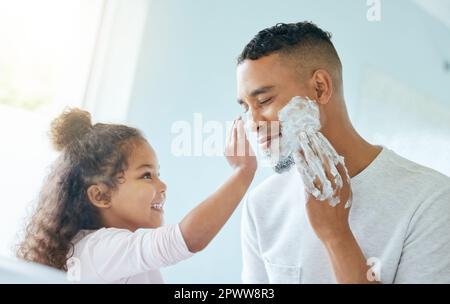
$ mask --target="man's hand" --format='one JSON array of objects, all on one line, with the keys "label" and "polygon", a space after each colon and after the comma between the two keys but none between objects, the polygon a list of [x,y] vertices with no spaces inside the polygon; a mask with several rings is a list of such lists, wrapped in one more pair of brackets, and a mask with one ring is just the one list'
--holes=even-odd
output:
[{"label": "man's hand", "polygon": [[[376,281],[371,281],[372,276],[368,276],[369,268],[365,257],[350,228],[348,220],[349,216],[350,208],[345,208],[346,203],[352,199],[352,195],[350,181],[346,178],[343,165],[337,167],[343,181],[343,187],[337,193],[341,202],[334,207],[330,206],[329,201],[318,201],[311,195],[307,193],[307,203],[306,208],[309,221],[318,238],[322,241],[331,262],[337,283],[350,284],[359,283],[380,283]],[[325,164],[325,170],[328,178],[332,183],[334,190],[336,187],[330,173],[329,165]],[[316,182],[316,186],[320,189],[323,186]]]},{"label": "man's hand", "polygon": [[[306,208],[310,224],[318,237],[322,242],[326,242],[343,236],[343,235],[351,233],[348,220],[350,208],[345,208],[346,203],[351,199],[351,191],[350,182],[347,178],[342,164],[338,164],[337,168],[343,180],[343,187],[339,190],[338,190],[336,195],[340,198],[340,203],[333,208],[327,201],[317,201],[311,194],[307,194],[307,203]],[[337,189],[330,172],[329,166],[325,163],[325,171],[329,180],[332,183],[333,189]],[[322,186],[318,180],[316,185],[320,190]]]}]

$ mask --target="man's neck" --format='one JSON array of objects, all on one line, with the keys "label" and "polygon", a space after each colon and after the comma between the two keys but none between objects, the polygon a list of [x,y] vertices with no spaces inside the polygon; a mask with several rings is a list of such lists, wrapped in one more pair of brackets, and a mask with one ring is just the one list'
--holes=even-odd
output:
[{"label": "man's neck", "polygon": [[381,152],[382,148],[369,143],[356,132],[356,131],[349,121],[348,124],[341,124],[337,127],[332,128],[333,131],[329,132],[324,131],[324,134],[336,150],[338,154],[344,157],[346,166],[349,173],[350,177],[354,177],[367,168],[378,155]]}]

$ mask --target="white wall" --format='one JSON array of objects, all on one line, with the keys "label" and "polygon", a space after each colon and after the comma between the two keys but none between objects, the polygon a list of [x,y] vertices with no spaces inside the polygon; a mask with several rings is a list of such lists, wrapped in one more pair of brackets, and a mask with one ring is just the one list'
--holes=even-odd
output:
[{"label": "white wall", "polygon": [[[334,34],[334,42],[343,61],[346,97],[351,116],[357,128],[372,142],[396,147],[399,153],[450,174],[448,147],[450,128],[450,73],[443,70],[444,59],[450,60],[450,30],[433,19],[409,0],[382,1],[382,22],[369,23],[366,18],[367,6],[365,0],[315,1],[299,0],[267,1],[257,0],[238,1],[178,0],[154,0],[150,8],[147,28],[142,47],[128,120],[133,124],[144,130],[150,142],[155,146],[160,160],[162,177],[168,184],[169,197],[166,214],[168,223],[178,221],[183,215],[220,185],[230,172],[223,159],[202,157],[176,158],[171,154],[170,145],[173,136],[169,131],[174,120],[192,121],[194,112],[201,112],[205,120],[231,120],[241,111],[235,101],[235,60],[244,45],[260,30],[279,22],[292,22],[311,20]],[[187,261],[163,271],[168,283],[201,282],[211,283],[240,281],[240,239],[239,232],[240,210],[238,210],[222,232],[204,252]],[[270,172],[263,170],[257,178],[257,183]],[[415,135],[421,133],[421,141],[414,141]],[[432,110],[426,110],[429,102]]]}]

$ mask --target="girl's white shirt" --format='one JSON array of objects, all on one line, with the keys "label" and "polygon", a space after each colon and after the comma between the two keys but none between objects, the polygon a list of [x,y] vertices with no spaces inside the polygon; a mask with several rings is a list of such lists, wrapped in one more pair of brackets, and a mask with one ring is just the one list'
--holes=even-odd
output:
[{"label": "girl's white shirt", "polygon": [[125,229],[111,228],[102,228],[98,230],[81,230],[74,239],[73,258],[68,268],[68,272],[77,274],[81,282],[98,283],[164,283],[160,269],[175,264],[192,256],[183,238],[179,225],[175,224],[153,229],[139,229],[134,232]]}]

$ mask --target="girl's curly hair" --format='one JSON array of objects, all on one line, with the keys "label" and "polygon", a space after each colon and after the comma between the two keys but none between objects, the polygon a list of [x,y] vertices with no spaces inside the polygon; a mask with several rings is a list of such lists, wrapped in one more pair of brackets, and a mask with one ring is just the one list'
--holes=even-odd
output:
[{"label": "girl's curly hair", "polygon": [[92,126],[90,112],[75,108],[66,110],[52,122],[50,135],[54,148],[61,153],[52,165],[50,173],[45,181],[38,198],[36,208],[26,228],[24,237],[17,249],[17,256],[22,259],[47,265],[62,270],[67,271],[66,261],[73,255],[73,239],[79,231],[85,229],[94,230],[103,227],[98,209],[90,201],[87,194],[88,187],[94,184],[103,183],[112,191],[121,181],[120,176],[126,169],[128,165],[127,161],[135,145],[145,140],[139,130],[124,125],[104,124],[98,123]]}]

